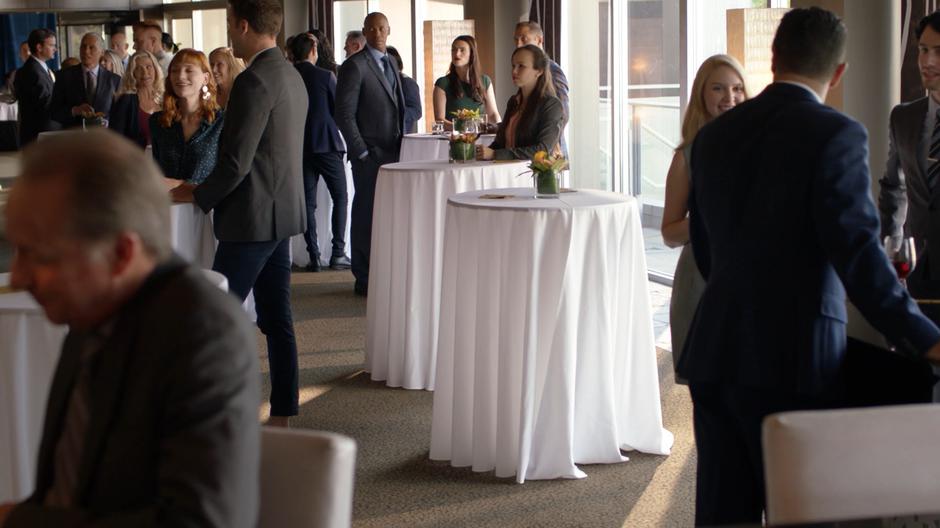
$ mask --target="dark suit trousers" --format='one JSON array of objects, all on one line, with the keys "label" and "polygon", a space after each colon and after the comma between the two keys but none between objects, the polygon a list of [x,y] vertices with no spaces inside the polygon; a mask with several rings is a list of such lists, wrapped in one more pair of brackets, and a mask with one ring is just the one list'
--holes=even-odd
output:
[{"label": "dark suit trousers", "polygon": [[220,241],[216,252],[213,269],[225,275],[229,282],[229,289],[242,303],[253,288],[256,306],[258,328],[266,335],[271,382],[271,393],[270,400],[272,416],[293,416],[298,414],[298,364],[290,301],[290,265],[289,238],[278,241],[250,242],[234,242]]},{"label": "dark suit trousers", "polygon": [[316,218],[317,188],[320,175],[324,178],[333,203],[333,208],[331,217],[332,239],[332,251],[331,256],[336,257],[345,256],[345,234],[347,219],[347,208],[348,198],[345,171],[342,152],[312,153],[304,160],[303,172],[307,218],[307,229],[304,236],[311,262],[319,259],[320,252],[318,247]]},{"label": "dark suit trousers", "polygon": [[370,251],[371,247],[372,215],[377,174],[382,164],[396,162],[398,154],[397,150],[392,156],[370,148],[370,154],[363,160],[355,159],[351,160],[355,191],[352,208],[351,229],[351,269],[358,287],[368,288]]},{"label": "dark suit trousers", "polygon": [[691,382],[689,386],[693,404],[694,431],[698,458],[696,480],[696,526],[715,526],[729,524],[749,524],[760,525],[765,504],[764,477],[761,442],[761,422],[767,415],[783,411],[827,407],[823,402],[779,392],[724,384]]},{"label": "dark suit trousers", "polygon": [[[916,299],[940,299],[940,277],[932,277],[930,273],[930,256],[928,247],[919,256],[914,269],[907,280],[908,291]],[[940,305],[918,304],[923,314],[940,327]],[[940,383],[933,386],[933,402],[940,402]],[[933,367],[933,373],[940,375],[940,367]]]}]

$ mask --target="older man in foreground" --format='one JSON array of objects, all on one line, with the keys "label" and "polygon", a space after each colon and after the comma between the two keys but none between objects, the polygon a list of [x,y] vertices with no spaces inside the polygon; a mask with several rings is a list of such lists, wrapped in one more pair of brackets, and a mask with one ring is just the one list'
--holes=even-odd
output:
[{"label": "older man in foreground", "polygon": [[23,167],[6,206],[7,236],[15,250],[11,272],[11,286],[29,291],[53,323],[70,325],[50,391],[39,452],[35,492],[22,503],[0,505],[0,524],[5,528],[33,526],[177,526],[254,527],[258,515],[259,487],[259,377],[253,330],[237,302],[173,255],[169,243],[169,204],[159,168],[136,145],[106,130],[57,136],[23,151]]}]

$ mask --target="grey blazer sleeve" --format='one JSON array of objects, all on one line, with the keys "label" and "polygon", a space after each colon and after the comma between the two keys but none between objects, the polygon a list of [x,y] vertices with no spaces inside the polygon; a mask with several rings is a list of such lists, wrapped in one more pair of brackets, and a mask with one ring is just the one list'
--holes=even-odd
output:
[{"label": "grey blazer sleeve", "polygon": [[194,200],[204,212],[208,213],[238,186],[250,172],[263,133],[273,104],[264,82],[252,70],[246,70],[237,76],[231,92],[226,119],[219,145],[218,161],[215,169],[204,182],[194,189]]},{"label": "grey blazer sleeve", "polygon": [[340,66],[336,89],[336,111],[335,120],[346,142],[350,159],[357,159],[369,150],[363,138],[358,126],[357,117],[361,86],[363,81],[362,71],[351,57]]},{"label": "grey blazer sleeve", "polygon": [[495,159],[530,159],[536,152],[541,151],[551,152],[558,143],[565,120],[564,110],[560,101],[556,98],[549,97],[544,99],[536,114],[537,118],[533,131],[535,136],[522,137],[517,132],[517,139],[530,139],[532,142],[522,141],[525,145],[518,145],[512,148],[504,148],[496,149],[494,155]]},{"label": "grey blazer sleeve", "polygon": [[878,201],[882,229],[881,236],[900,235],[905,221],[907,202],[907,192],[904,175],[901,165],[896,137],[897,117],[897,107],[891,112],[889,134],[889,152],[885,172],[879,181],[880,189]]}]

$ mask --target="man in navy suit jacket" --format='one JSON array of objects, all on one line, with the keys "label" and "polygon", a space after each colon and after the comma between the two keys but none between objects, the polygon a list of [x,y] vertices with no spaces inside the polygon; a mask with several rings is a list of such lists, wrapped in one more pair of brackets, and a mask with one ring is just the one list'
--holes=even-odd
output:
[{"label": "man in navy suit jacket", "polygon": [[678,369],[690,382],[698,456],[696,523],[707,525],[761,523],[764,495],[760,430],[763,417],[774,412],[839,405],[845,347],[846,292],[865,317],[897,346],[898,351],[937,362],[940,357],[940,330],[922,315],[897,278],[879,242],[879,216],[871,198],[866,130],[858,123],[821,102],[843,75],[846,31],[838,17],[820,8],[794,9],[783,18],[773,42],[774,82],[763,93],[718,117],[702,129],[693,144],[690,231],[695,256],[707,283]]},{"label": "man in navy suit jacket", "polygon": [[19,122],[19,139],[21,147],[36,139],[39,133],[60,128],[51,118],[50,107],[55,79],[46,62],[54,57],[56,50],[56,34],[51,30],[40,28],[30,32],[28,40],[31,55],[15,75],[14,90],[18,102]]},{"label": "man in navy suit jacket", "polygon": [[307,217],[307,229],[304,234],[310,259],[307,271],[319,272],[321,267],[315,212],[319,177],[323,177],[333,202],[332,219],[332,251],[329,263],[331,269],[340,270],[350,268],[351,263],[345,252],[345,239],[348,200],[346,175],[343,157],[345,150],[334,119],[335,105],[336,79],[332,72],[316,66],[318,51],[316,38],[310,33],[301,33],[292,40],[291,51],[296,61],[294,65],[304,82],[308,95],[308,109],[304,133],[303,170]]},{"label": "man in navy suit jacket", "polygon": [[103,113],[105,118],[109,117],[114,95],[121,83],[121,77],[99,66],[104,44],[102,37],[96,33],[87,33],[81,38],[80,53],[81,64],[61,70],[54,88],[51,106],[53,118],[64,127],[81,126],[83,114]]}]

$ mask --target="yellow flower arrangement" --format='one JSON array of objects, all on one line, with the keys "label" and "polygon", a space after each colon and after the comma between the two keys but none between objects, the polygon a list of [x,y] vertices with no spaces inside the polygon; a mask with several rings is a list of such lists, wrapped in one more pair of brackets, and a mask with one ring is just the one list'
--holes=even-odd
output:
[{"label": "yellow flower arrangement", "polygon": [[480,114],[479,109],[459,109],[450,113],[457,119],[462,119],[460,120],[469,119],[480,119]]},{"label": "yellow flower arrangement", "polygon": [[528,167],[533,173],[550,172],[556,172],[566,169],[568,162],[562,155],[550,155],[545,151],[539,151],[534,154]]}]

